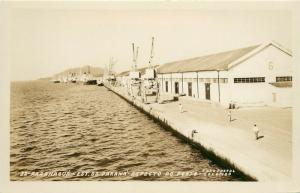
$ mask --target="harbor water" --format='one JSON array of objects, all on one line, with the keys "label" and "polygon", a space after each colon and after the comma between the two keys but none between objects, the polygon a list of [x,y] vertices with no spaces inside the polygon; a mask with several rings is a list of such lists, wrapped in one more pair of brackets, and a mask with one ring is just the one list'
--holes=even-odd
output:
[{"label": "harbor water", "polygon": [[153,181],[161,180],[222,181],[238,181],[243,179],[233,175],[234,171],[229,168],[222,168],[203,156],[201,152],[178,138],[171,132],[166,130],[159,124],[135,108],[117,95],[103,87],[66,83],[55,84],[47,81],[30,81],[26,82],[11,82],[11,93],[10,168],[11,180],[56,180],[60,181],[75,180],[149,180]]}]

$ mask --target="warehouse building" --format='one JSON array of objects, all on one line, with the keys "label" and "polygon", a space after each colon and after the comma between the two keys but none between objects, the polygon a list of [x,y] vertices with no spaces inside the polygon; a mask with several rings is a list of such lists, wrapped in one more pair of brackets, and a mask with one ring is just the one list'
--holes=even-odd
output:
[{"label": "warehouse building", "polygon": [[292,107],[292,76],[293,72],[292,65],[292,55],[291,51],[274,42],[270,42],[263,44],[229,51],[175,62],[167,63],[158,68],[158,80],[160,84],[160,92],[176,95],[183,95],[208,101],[217,102],[225,106],[232,104],[239,106],[261,106],[266,105],[271,106],[288,107]]}]

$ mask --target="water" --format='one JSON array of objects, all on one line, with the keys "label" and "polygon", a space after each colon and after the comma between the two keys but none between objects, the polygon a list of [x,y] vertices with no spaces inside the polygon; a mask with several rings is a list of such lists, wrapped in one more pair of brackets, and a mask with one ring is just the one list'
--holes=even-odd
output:
[{"label": "water", "polygon": [[[227,172],[220,173],[222,169],[201,155],[199,151],[190,147],[158,124],[113,93],[102,87],[60,83],[56,84],[45,81],[32,81],[30,82],[12,82],[11,87],[11,153],[10,158],[11,180],[202,180],[225,181],[242,180],[237,177],[234,177]],[[58,173],[46,173],[46,172],[69,172],[63,176],[58,176]],[[113,176],[114,172],[128,172],[126,173],[118,173],[119,176]],[[177,173],[180,172],[196,172],[195,176],[190,173]],[[153,172],[149,173],[136,173],[138,172]]]}]

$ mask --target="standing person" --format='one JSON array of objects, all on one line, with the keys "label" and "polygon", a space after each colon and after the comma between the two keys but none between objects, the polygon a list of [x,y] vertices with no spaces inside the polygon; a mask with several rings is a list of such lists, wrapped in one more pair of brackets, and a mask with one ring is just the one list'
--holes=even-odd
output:
[{"label": "standing person", "polygon": [[198,133],[195,129],[193,129],[191,135],[192,139],[193,139],[195,134]]},{"label": "standing person", "polygon": [[232,114],[230,109],[228,112],[228,119],[230,123],[232,120]]},{"label": "standing person", "polygon": [[157,88],[156,97],[156,102],[158,102],[160,98],[160,86],[159,82],[156,82],[156,90]]},{"label": "standing person", "polygon": [[254,124],[253,130],[255,137],[256,140],[260,139],[259,138],[259,131],[260,131],[256,124]]},{"label": "standing person", "polygon": [[179,107],[180,113],[183,113],[183,108],[181,103],[179,103]]}]

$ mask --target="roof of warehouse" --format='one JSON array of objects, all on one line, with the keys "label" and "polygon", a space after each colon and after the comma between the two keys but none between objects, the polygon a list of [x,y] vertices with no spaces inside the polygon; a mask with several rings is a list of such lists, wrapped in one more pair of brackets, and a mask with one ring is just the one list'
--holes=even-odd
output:
[{"label": "roof of warehouse", "polygon": [[285,82],[276,82],[268,83],[276,87],[284,88],[285,87],[292,87],[292,81],[289,81]]},{"label": "roof of warehouse", "polygon": [[[120,73],[119,72],[118,76],[129,76],[129,72],[131,71],[124,71]],[[136,70],[141,72],[141,74],[144,74],[146,69],[148,68],[146,67],[142,67],[144,68],[140,68]]]},{"label": "roof of warehouse", "polygon": [[260,46],[261,45],[256,45],[254,46],[248,47],[229,51],[213,54],[194,58],[178,61],[167,63],[159,67],[158,70],[159,73],[183,72],[207,71],[220,70],[228,70],[229,66],[229,64],[249,53]]},{"label": "roof of warehouse", "polygon": [[[146,73],[145,72],[148,67],[141,67],[143,68],[138,68],[137,71],[141,72],[142,75]],[[129,76],[129,72],[131,71],[124,71],[120,73],[116,76]],[[157,68],[158,66],[159,65],[154,65],[154,68]]]}]

